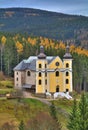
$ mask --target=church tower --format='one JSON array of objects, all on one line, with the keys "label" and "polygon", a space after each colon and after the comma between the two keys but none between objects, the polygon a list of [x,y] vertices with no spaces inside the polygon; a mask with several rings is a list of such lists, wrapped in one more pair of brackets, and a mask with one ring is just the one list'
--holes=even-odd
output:
[{"label": "church tower", "polygon": [[46,73],[47,64],[46,55],[44,53],[44,47],[42,46],[40,46],[40,53],[37,57],[36,64],[36,93],[45,93],[47,90],[47,71]]},{"label": "church tower", "polygon": [[63,77],[64,81],[63,79],[64,83],[63,85],[64,87],[64,91],[67,92],[72,92],[73,91],[72,80],[72,59],[73,61],[72,56],[70,53],[69,48],[70,48],[68,43],[67,43],[65,55],[63,57],[63,70],[64,68]]}]

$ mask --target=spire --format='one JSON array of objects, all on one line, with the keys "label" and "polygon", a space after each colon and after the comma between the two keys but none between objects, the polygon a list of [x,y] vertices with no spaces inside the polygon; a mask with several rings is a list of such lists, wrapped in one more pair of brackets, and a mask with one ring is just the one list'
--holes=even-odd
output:
[{"label": "spire", "polygon": [[67,42],[66,51],[64,56],[62,57],[65,59],[72,59],[72,54],[71,56],[69,49],[70,51],[70,47],[68,41]]},{"label": "spire", "polygon": [[40,54],[38,56],[39,59],[45,59],[46,57],[46,55],[44,53],[44,47],[42,46],[40,46]]},{"label": "spire", "polygon": [[44,47],[42,46],[40,46],[40,53],[44,53]]},{"label": "spire", "polygon": [[66,52],[66,53],[70,53],[69,52],[70,47],[68,42],[67,40]]}]

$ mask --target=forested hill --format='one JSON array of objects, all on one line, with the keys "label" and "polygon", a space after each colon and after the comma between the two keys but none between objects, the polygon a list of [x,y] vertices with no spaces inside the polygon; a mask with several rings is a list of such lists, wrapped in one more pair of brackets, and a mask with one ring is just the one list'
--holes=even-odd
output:
[{"label": "forested hill", "polygon": [[54,39],[65,40],[67,39],[76,40],[76,42],[80,43],[80,41],[86,39],[84,40],[88,41],[88,17],[72,15],[69,15],[60,13],[45,11],[36,9],[24,8],[9,8],[7,9],[0,9],[0,32],[6,32],[25,33],[25,32],[29,34],[37,36],[41,36],[50,38]]}]

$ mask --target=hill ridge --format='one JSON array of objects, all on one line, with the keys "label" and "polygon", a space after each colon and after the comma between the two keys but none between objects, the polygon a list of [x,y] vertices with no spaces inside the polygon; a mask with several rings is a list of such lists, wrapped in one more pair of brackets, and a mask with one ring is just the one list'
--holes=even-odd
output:
[{"label": "hill ridge", "polygon": [[67,39],[74,40],[83,40],[84,38],[88,40],[86,33],[87,35],[88,33],[88,18],[87,16],[75,15],[65,14],[63,13],[53,12],[45,10],[30,8],[20,8],[14,7],[16,8],[1,8],[0,11],[0,32],[4,32],[19,33],[25,33],[25,32],[29,34],[29,35],[40,36],[46,37],[58,40],[69,40]]}]

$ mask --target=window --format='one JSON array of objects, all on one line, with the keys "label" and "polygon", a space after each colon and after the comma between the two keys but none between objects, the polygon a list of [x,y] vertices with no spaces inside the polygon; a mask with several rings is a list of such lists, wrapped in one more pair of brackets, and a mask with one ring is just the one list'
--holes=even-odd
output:
[{"label": "window", "polygon": [[47,85],[47,78],[45,81],[45,85]]},{"label": "window", "polygon": [[69,89],[66,89],[66,92],[69,92]]},{"label": "window", "polygon": [[57,65],[55,66],[59,66],[59,62],[54,63]]},{"label": "window", "polygon": [[18,71],[17,74],[18,76]]},{"label": "window", "polygon": [[42,67],[40,63],[39,66],[40,69]]},{"label": "window", "polygon": [[28,71],[27,74],[27,76],[30,76],[30,71]]},{"label": "window", "polygon": [[66,62],[66,68],[70,67],[69,66],[68,62],[67,64]]},{"label": "window", "polygon": [[66,80],[66,84],[69,84],[69,80],[67,78]]},{"label": "window", "polygon": [[56,72],[56,76],[59,76],[59,72],[57,70]]},{"label": "window", "polygon": [[69,72],[66,72],[66,76],[69,76]]},{"label": "window", "polygon": [[39,80],[39,85],[41,85],[41,80]]},{"label": "window", "polygon": [[56,92],[59,92],[59,85],[57,85],[56,88]]},{"label": "window", "polygon": [[47,68],[47,65],[45,63],[45,68]]},{"label": "window", "polygon": [[45,77],[47,77],[47,72],[45,72]]},{"label": "window", "polygon": [[39,72],[39,77],[41,77],[41,72]]},{"label": "window", "polygon": [[18,82],[18,77],[16,79]]}]

